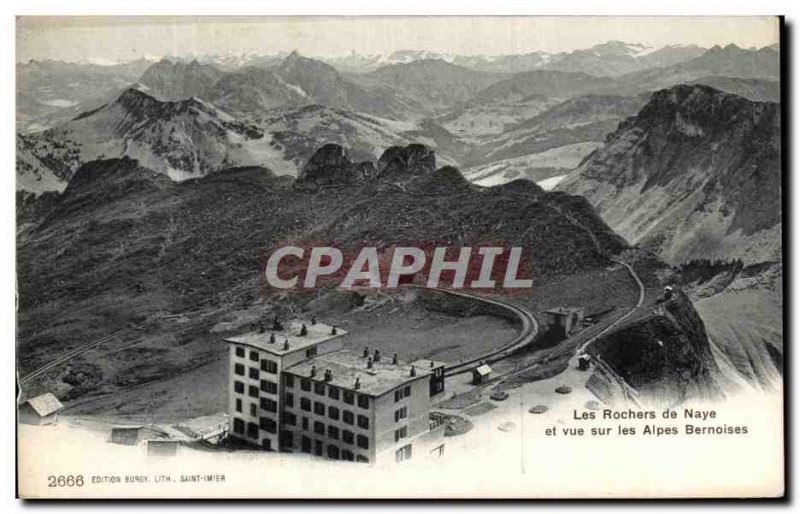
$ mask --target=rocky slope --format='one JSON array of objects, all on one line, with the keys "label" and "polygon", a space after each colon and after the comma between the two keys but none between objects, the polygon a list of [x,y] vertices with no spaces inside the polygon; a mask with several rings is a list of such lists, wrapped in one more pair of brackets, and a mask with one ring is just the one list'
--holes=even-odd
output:
[{"label": "rocky slope", "polygon": [[654,251],[670,262],[678,263],[697,258],[740,258],[749,263],[779,259],[781,222],[780,111],[778,104],[754,102],[704,86],[677,86],[655,93],[638,115],[625,121],[608,139],[604,147],[596,152],[558,187],[564,190],[585,196],[611,226],[631,243]]},{"label": "rocky slope", "polygon": [[[521,246],[534,264],[534,286],[560,291],[559,282],[575,275],[604,277],[610,264],[606,256],[625,250],[626,245],[598,218],[584,199],[560,193],[547,193],[525,180],[489,189],[470,185],[453,167],[437,167],[434,153],[423,146],[387,148],[374,174],[352,182],[344,171],[353,171],[343,149],[329,146],[313,159],[295,183],[256,167],[230,169],[178,184],[128,158],[97,161],[81,166],[62,195],[43,196],[38,207],[19,211],[18,264],[20,295],[19,323],[20,365],[23,373],[71,346],[105,335],[105,329],[148,319],[154,323],[140,333],[142,353],[129,362],[110,359],[114,366],[150,370],[142,376],[151,379],[188,368],[216,347],[208,328],[174,334],[157,322],[159,313],[179,314],[210,306],[219,316],[258,304],[261,292],[260,266],[265,250],[284,241],[334,241],[346,248],[371,240],[386,248],[411,241],[434,241],[450,245],[471,245],[489,241]],[[337,187],[309,188],[298,186],[322,180]],[[91,362],[105,362],[103,355],[109,347],[87,357]],[[57,372],[54,387],[66,388]],[[87,373],[102,376],[104,370],[87,369]],[[134,371],[114,376],[135,377]]]},{"label": "rocky slope", "polygon": [[[18,136],[18,146],[25,149],[17,163],[18,176],[22,178],[31,164],[45,168],[60,179],[67,180],[84,163],[101,158],[128,156],[136,158],[154,170],[169,175],[176,180],[204,175],[212,171],[238,165],[258,164],[259,160],[250,149],[254,144],[267,146],[260,129],[238,121],[209,104],[195,98],[174,102],[162,102],[136,89],[128,89],[112,103],[82,114],[70,121],[43,132]],[[26,182],[18,180],[18,188],[25,188]],[[45,176],[47,172],[39,171],[38,175]]]},{"label": "rocky slope", "polygon": [[[782,248],[780,109],[776,103],[755,102],[704,86],[678,86],[655,93],[638,115],[623,122],[607,141],[557,187],[587,197],[607,223],[631,243],[653,251],[672,264],[682,264],[684,286],[705,320],[716,358],[729,377],[738,376],[759,387],[770,387],[780,376],[783,343]],[[713,263],[697,278],[699,259]],[[732,272],[727,263],[740,262]]]},{"label": "rocky slope", "polygon": [[[725,381],[719,382],[721,375],[714,359],[703,322],[686,295],[678,290],[674,296],[656,305],[651,314],[598,339],[587,347],[586,351],[606,364],[630,386],[634,389],[633,398],[641,405],[655,405],[666,408],[676,406],[688,399],[710,400],[721,396],[728,385]],[[609,386],[615,385],[604,376],[601,369],[594,372],[595,376],[590,382],[607,382]]]},{"label": "rocky slope", "polygon": [[224,73],[213,66],[208,64],[202,64],[195,60],[188,63],[179,60],[174,62],[167,59],[163,59],[148,68],[141,77],[139,82],[148,87],[153,94],[164,100],[184,100],[192,97],[207,98],[214,86]]}]

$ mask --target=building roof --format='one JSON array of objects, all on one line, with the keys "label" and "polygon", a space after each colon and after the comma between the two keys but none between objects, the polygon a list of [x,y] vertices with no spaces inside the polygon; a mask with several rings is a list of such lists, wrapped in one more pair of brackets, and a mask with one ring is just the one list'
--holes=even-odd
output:
[{"label": "building roof", "polygon": [[51,393],[46,393],[27,400],[26,403],[30,405],[38,415],[44,417],[63,409],[63,404]]},{"label": "building roof", "polygon": [[[422,368],[414,367],[416,376],[411,376],[412,365],[401,361],[393,365],[391,357],[383,356],[379,362],[374,362],[371,370],[367,366],[367,360],[362,353],[356,353],[345,349],[317,356],[303,361],[284,370],[294,375],[329,384],[363,394],[374,396],[380,396],[404,384],[432,374],[428,367]],[[325,370],[331,370],[331,377],[330,381],[325,381]],[[311,366],[315,366],[315,376],[311,377]],[[361,387],[356,389],[355,384],[357,378]]]},{"label": "building roof", "polygon": [[229,424],[228,414],[223,413],[216,414],[198,417],[176,425],[179,430],[185,429],[193,436],[202,436],[208,433],[215,432],[223,426]]},{"label": "building roof", "polygon": [[559,307],[552,308],[545,311],[546,313],[557,314],[569,314],[577,312],[583,309],[579,307],[567,307],[557,306]]},{"label": "building roof", "polygon": [[492,371],[489,365],[487,364],[483,364],[475,368],[475,372],[483,376],[489,375]]},{"label": "building roof", "polygon": [[[312,325],[310,321],[300,320],[292,320],[284,323],[285,329],[280,331],[268,329],[263,332],[257,331],[247,333],[225,339],[228,343],[248,345],[277,355],[285,355],[347,334],[347,332],[337,327],[335,336],[332,332],[333,326],[318,322]],[[300,335],[303,324],[306,325],[307,333],[304,337]],[[275,343],[270,343],[271,334],[275,334]],[[288,349],[284,346],[287,340],[289,341]]]}]

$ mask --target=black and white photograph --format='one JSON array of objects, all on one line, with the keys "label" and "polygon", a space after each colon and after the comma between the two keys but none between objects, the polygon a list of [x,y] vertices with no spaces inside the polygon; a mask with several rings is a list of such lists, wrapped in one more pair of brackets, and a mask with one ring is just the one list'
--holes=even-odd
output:
[{"label": "black and white photograph", "polygon": [[785,168],[782,65],[784,21],[780,16],[503,16],[18,16],[15,35],[16,395],[17,494],[22,498],[414,499],[465,498],[775,498],[784,495],[784,342]]}]

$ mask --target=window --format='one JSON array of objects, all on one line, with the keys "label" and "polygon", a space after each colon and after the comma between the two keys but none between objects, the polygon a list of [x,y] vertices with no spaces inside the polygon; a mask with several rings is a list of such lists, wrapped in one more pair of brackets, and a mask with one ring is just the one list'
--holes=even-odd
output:
[{"label": "window", "polygon": [[399,389],[395,390],[394,394],[395,402],[397,402],[405,398],[410,396],[411,392],[411,388],[410,385]]},{"label": "window", "polygon": [[256,362],[258,362],[259,358],[259,356],[258,352],[252,351],[250,353],[250,360]]},{"label": "window", "polygon": [[285,375],[285,383],[286,387],[293,388],[294,386],[294,377],[291,375]]},{"label": "window", "polygon": [[352,405],[354,404],[354,395],[352,392],[348,391],[344,391],[343,395],[343,399],[345,403]]},{"label": "window", "polygon": [[244,431],[244,422],[243,420],[238,418],[234,418],[233,428],[234,432],[238,434],[242,434]]},{"label": "window", "polygon": [[235,374],[240,376],[244,376],[245,365],[237,363],[234,367],[234,372]]},{"label": "window", "polygon": [[409,444],[401,448],[395,452],[396,458],[396,462],[400,462],[411,459],[412,453],[412,445]]},{"label": "window", "polygon": [[242,382],[236,381],[234,383],[234,389],[236,393],[240,393],[240,394],[244,393],[244,385]]},{"label": "window", "polygon": [[316,421],[314,423],[314,431],[316,434],[323,435],[325,434],[325,426],[322,422]]},{"label": "window", "polygon": [[261,370],[273,374],[277,374],[277,363],[271,360],[267,359],[262,359],[260,364]]},{"label": "window", "polygon": [[363,409],[368,409],[369,407],[369,397],[364,395],[359,395],[358,398],[358,406]]},{"label": "window", "polygon": [[250,406],[250,415],[253,417],[257,416],[257,405],[253,403],[251,403]]},{"label": "window", "polygon": [[407,437],[407,426],[404,426],[399,429],[395,430],[394,435],[394,441],[397,442],[406,437]]},{"label": "window", "polygon": [[284,404],[288,407],[293,407],[294,405],[294,395],[291,393],[288,393],[288,392],[284,394]]},{"label": "window", "polygon": [[245,356],[245,352],[244,348],[240,347],[236,347],[235,350],[235,355],[238,357],[243,357]]},{"label": "window", "polygon": [[258,439],[258,436],[259,428],[258,424],[252,422],[247,424],[247,437],[248,437],[252,439]]},{"label": "window", "polygon": [[290,412],[286,412],[284,416],[285,416],[285,422],[287,425],[294,426],[296,425],[296,419],[297,419],[295,414]]},{"label": "window", "polygon": [[315,383],[314,386],[314,392],[318,395],[325,396],[325,385],[321,383]]},{"label": "window", "polygon": [[339,430],[336,426],[330,425],[328,427],[328,437],[332,438],[333,439],[339,439]]},{"label": "window", "polygon": [[305,354],[306,358],[309,358],[314,356],[317,355],[317,346],[313,346],[306,349]]},{"label": "window", "polygon": [[236,412],[242,413],[242,400],[237,398],[235,403],[236,407],[235,406]]},{"label": "window", "polygon": [[256,386],[251,386],[248,386],[248,394],[249,396],[254,398],[258,398],[259,394],[259,388]]},{"label": "window", "polygon": [[342,417],[344,422],[348,424],[353,425],[354,423],[354,416],[353,412],[346,410],[345,409],[342,413]]},{"label": "window", "polygon": [[368,417],[362,415],[358,415],[358,426],[363,429],[368,429],[369,427],[369,418],[366,418]]},{"label": "window", "polygon": [[328,445],[327,450],[327,454],[328,458],[338,460],[340,456],[340,451],[338,447],[334,445]]},{"label": "window", "polygon": [[309,426],[309,421],[308,417],[303,416],[302,419],[302,429],[304,430],[308,430]]},{"label": "window", "polygon": [[311,389],[311,385],[309,380],[307,379],[301,379],[301,381],[300,385],[302,390],[305,391],[310,391]]},{"label": "window", "polygon": [[320,456],[322,456],[322,452],[323,444],[321,440],[315,440],[315,455]]},{"label": "window", "polygon": [[272,394],[277,394],[278,388],[277,383],[271,381],[265,380],[260,380],[260,390]]},{"label": "window", "polygon": [[350,462],[354,461],[354,454],[350,451],[346,449],[343,449],[341,453],[341,459],[345,461],[350,461]]},{"label": "window", "polygon": [[314,402],[314,414],[324,416],[326,411],[325,406],[322,402]]},{"label": "window", "polygon": [[260,404],[261,408],[266,411],[275,413],[278,409],[278,405],[276,401],[266,398],[260,398]]},{"label": "window", "polygon": [[394,415],[394,419],[396,423],[397,422],[408,417],[408,408],[405,406],[395,411]]},{"label": "window", "polygon": [[369,438],[363,435],[358,435],[357,438],[357,446],[364,449],[369,449]]},{"label": "window", "polygon": [[353,444],[354,442],[354,433],[348,430],[343,430],[342,433],[342,439],[345,443],[349,444]]},{"label": "window", "polygon": [[265,417],[260,417],[260,428],[265,431],[269,433],[273,433],[273,434],[277,432],[277,425],[274,419]]},{"label": "window", "polygon": [[256,368],[251,368],[253,367],[249,368],[249,378],[251,379],[258,380],[259,376],[259,370]]},{"label": "window", "polygon": [[302,436],[301,443],[301,451],[305,453],[311,453],[311,440],[310,438],[306,436]]},{"label": "window", "polygon": [[334,420],[339,420],[339,410],[338,408],[333,406],[329,406],[328,411],[328,417]]},{"label": "window", "polygon": [[356,462],[363,463],[367,463],[369,462],[368,458],[360,454],[359,453],[356,457]]},{"label": "window", "polygon": [[300,399],[300,406],[301,410],[308,412],[312,411],[311,410],[311,401],[307,398],[304,397]]},{"label": "window", "polygon": [[335,387],[329,385],[328,390],[328,394],[331,399],[335,400],[339,400],[340,395],[339,393],[339,389]]}]

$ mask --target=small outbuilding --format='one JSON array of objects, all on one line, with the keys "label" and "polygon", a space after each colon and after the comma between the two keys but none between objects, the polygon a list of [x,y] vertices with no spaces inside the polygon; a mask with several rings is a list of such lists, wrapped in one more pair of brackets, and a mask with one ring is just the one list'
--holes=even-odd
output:
[{"label": "small outbuilding", "polygon": [[473,369],[473,384],[480,384],[486,382],[491,376],[492,371],[489,365],[484,363]]},{"label": "small outbuilding", "polygon": [[548,331],[555,334],[560,338],[564,338],[570,335],[579,328],[584,317],[584,309],[576,307],[556,307],[545,311]]},{"label": "small outbuilding", "polygon": [[150,456],[154,456],[161,457],[172,456],[177,455],[180,442],[176,440],[162,439],[156,439],[146,441],[147,455]]},{"label": "small outbuilding", "polygon": [[43,425],[56,423],[58,419],[58,412],[64,408],[63,404],[51,393],[46,393],[39,396],[29,399],[20,405],[18,409],[18,418],[20,423],[34,425]]},{"label": "small outbuilding", "polygon": [[137,445],[143,441],[163,437],[163,433],[150,427],[138,425],[130,426],[117,426],[112,428],[110,442],[117,444],[132,446]]}]

